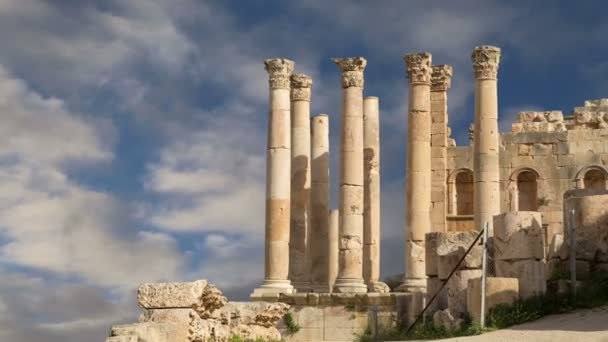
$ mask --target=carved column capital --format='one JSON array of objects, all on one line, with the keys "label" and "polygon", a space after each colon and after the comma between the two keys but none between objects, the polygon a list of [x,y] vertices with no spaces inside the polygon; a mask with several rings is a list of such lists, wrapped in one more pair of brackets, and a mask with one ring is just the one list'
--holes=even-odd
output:
[{"label": "carved column capital", "polygon": [[363,88],[364,84],[364,80],[363,73],[367,63],[366,59],[362,57],[352,57],[348,58],[332,58],[332,61],[337,64],[342,74],[341,81],[343,88],[354,87],[358,87]]},{"label": "carved column capital", "polygon": [[493,46],[480,46],[475,48],[473,52],[471,57],[475,74],[476,79],[497,79],[497,77],[500,59],[500,48]]},{"label": "carved column capital", "polygon": [[427,52],[422,52],[418,53],[406,54],[404,57],[404,61],[406,65],[407,72],[407,76],[410,84],[431,84],[431,74],[432,66],[431,68],[432,55]]},{"label": "carved column capital", "polygon": [[436,65],[432,67],[431,80],[431,91],[447,91],[451,86],[452,71],[452,66],[448,65]]},{"label": "carved column capital", "polygon": [[310,101],[311,95],[311,90],[313,82],[311,77],[307,75],[303,74],[294,74],[290,76],[291,86],[291,101],[299,101],[297,100],[306,101]]},{"label": "carved column capital", "polygon": [[275,58],[271,59],[267,59],[264,61],[265,69],[269,75],[269,85],[271,89],[290,89],[290,80],[289,78],[293,71],[295,66],[294,62],[288,59],[280,58]]}]

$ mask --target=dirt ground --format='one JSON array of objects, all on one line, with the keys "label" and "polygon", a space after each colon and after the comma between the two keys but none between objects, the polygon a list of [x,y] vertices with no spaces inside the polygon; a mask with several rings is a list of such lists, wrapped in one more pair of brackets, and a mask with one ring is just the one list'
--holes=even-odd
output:
[{"label": "dirt ground", "polygon": [[509,342],[513,341],[556,342],[608,342],[608,306],[601,307],[588,310],[578,310],[570,313],[557,315],[551,315],[535,321],[505,329],[477,336],[446,339],[438,341],[461,342]]}]

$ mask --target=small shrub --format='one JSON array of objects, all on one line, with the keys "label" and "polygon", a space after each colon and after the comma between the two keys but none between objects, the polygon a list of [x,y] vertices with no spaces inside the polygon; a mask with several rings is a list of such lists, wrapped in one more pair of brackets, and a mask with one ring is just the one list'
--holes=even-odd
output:
[{"label": "small shrub", "polygon": [[288,330],[291,334],[297,333],[300,329],[300,327],[295,321],[292,314],[288,312],[284,314],[283,318],[286,326]]}]

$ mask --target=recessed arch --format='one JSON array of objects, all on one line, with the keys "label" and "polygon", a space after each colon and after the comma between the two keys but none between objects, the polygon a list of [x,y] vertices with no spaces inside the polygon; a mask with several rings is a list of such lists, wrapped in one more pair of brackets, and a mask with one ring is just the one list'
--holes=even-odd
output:
[{"label": "recessed arch", "polygon": [[509,193],[510,195],[510,207],[511,211],[538,211],[538,183],[541,178],[539,173],[535,169],[528,167],[523,167],[516,170],[511,174],[510,179]]},{"label": "recessed arch", "polygon": [[473,215],[474,201],[474,175],[472,170],[467,168],[462,168],[452,171],[448,178],[449,204],[449,215]]},{"label": "recessed arch", "polygon": [[576,188],[583,189],[608,189],[608,171],[606,167],[602,165],[590,165],[582,168],[578,171],[575,178]]}]

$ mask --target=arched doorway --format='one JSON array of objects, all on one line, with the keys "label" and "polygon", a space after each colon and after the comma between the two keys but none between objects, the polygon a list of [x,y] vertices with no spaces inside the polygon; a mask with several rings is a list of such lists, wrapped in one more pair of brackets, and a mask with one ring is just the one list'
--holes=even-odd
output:
[{"label": "arched doorway", "polygon": [[518,211],[538,211],[538,184],[537,186],[538,179],[537,175],[533,172],[528,170],[524,170],[518,174],[517,179],[518,205]]},{"label": "arched doorway", "polygon": [[449,178],[449,197],[450,201],[449,210],[449,215],[473,215],[474,201],[474,176],[472,171],[468,169],[459,169],[452,173]]},{"label": "arched doorway", "polygon": [[592,165],[582,168],[577,174],[575,180],[576,184],[576,188],[581,189],[598,189],[596,190],[608,189],[608,173],[607,169],[603,166],[599,165]]},{"label": "arched doorway", "polygon": [[597,190],[606,189],[606,174],[602,170],[596,169],[589,169],[585,174],[583,178],[584,189],[595,189]]}]

